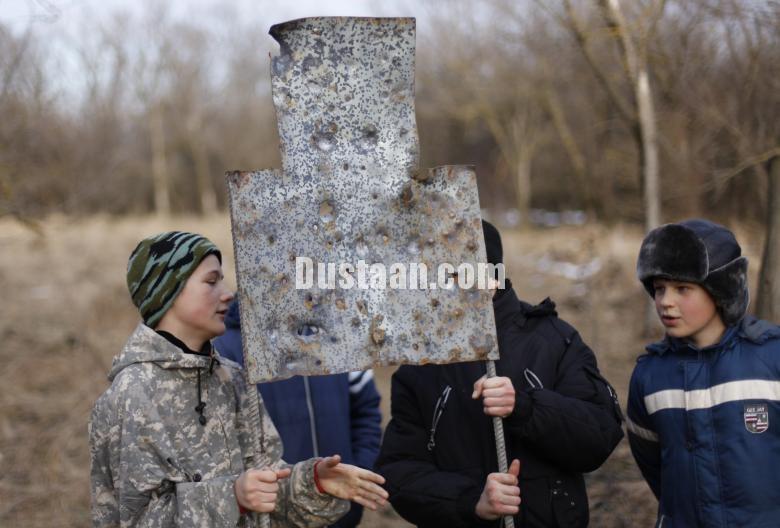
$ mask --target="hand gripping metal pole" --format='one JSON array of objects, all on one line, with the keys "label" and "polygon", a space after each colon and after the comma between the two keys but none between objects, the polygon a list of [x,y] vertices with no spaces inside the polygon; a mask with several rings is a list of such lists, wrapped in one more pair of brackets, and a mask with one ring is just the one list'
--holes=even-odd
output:
[{"label": "hand gripping metal pole", "polygon": [[[502,418],[495,416],[492,418],[496,445],[499,471],[505,474],[508,470],[508,464]],[[488,377],[497,377],[495,361],[487,360],[487,371]],[[514,519],[512,515],[503,516],[503,523],[506,528],[514,528]]]}]

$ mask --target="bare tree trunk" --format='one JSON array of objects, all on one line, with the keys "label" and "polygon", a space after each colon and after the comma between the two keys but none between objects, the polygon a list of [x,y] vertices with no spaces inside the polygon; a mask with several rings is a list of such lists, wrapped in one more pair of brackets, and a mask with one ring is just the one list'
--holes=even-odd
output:
[{"label": "bare tree trunk", "polygon": [[660,210],[658,149],[656,119],[647,66],[646,53],[640,53],[635,46],[620,5],[620,0],[601,0],[601,5],[608,22],[619,34],[622,52],[634,92],[639,123],[641,156],[642,164],[641,168],[645,209],[645,229],[648,231],[660,225]]},{"label": "bare tree trunk", "polygon": [[201,128],[202,122],[200,111],[196,109],[192,117],[188,120],[187,127],[187,140],[194,160],[196,177],[196,181],[201,214],[210,215],[217,212],[217,195],[211,182],[208,158],[206,150],[199,134]]},{"label": "bare tree trunk", "polygon": [[161,109],[157,104],[151,112],[150,119],[150,134],[152,153],[152,172],[154,188],[154,208],[156,213],[165,216],[170,215],[171,207],[169,189],[169,180],[165,150],[165,142],[164,129]]},{"label": "bare tree trunk", "polygon": [[768,177],[769,181],[768,206],[766,228],[766,238],[757,292],[757,306],[756,313],[758,317],[776,323],[780,323],[780,156],[776,156],[769,161]]},{"label": "bare tree trunk", "polygon": [[528,226],[531,200],[531,168],[532,156],[529,149],[524,148],[518,153],[515,166],[516,194],[516,202],[523,226]]},{"label": "bare tree trunk", "polygon": [[656,119],[647,70],[643,65],[639,71],[637,81],[635,85],[636,95],[639,112],[640,126],[642,134],[643,164],[643,179],[645,210],[645,229],[649,231],[660,225],[661,219],[660,206],[658,149]]},{"label": "bare tree trunk", "polygon": [[[638,52],[621,9],[620,0],[600,0],[601,7],[609,25],[619,33],[621,50],[632,86],[636,103],[639,129],[639,142],[645,214],[645,229],[647,233],[659,225],[661,220],[660,216],[659,171],[656,120],[647,66],[646,42],[642,43],[642,53]],[[644,332],[646,336],[652,334],[657,326],[654,304],[648,304],[645,311]]]},{"label": "bare tree trunk", "polygon": [[583,202],[585,209],[590,216],[594,216],[595,208],[591,187],[588,183],[588,173],[585,158],[577,144],[570,126],[566,119],[562,105],[553,89],[549,87],[545,90],[545,103],[559,137],[574,169],[574,175],[577,191]]}]

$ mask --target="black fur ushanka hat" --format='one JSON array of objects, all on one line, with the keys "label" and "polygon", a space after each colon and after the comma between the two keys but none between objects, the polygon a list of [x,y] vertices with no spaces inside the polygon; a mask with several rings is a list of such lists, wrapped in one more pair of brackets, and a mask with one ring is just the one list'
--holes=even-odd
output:
[{"label": "black fur ushanka hat", "polygon": [[642,242],[637,263],[637,275],[650,295],[654,297],[653,278],[662,278],[699,284],[709,292],[719,310],[725,325],[732,325],[740,321],[745,315],[749,302],[747,279],[748,259],[741,255],[741,248],[732,232],[722,226],[706,220],[695,219],[661,226],[651,231]]}]

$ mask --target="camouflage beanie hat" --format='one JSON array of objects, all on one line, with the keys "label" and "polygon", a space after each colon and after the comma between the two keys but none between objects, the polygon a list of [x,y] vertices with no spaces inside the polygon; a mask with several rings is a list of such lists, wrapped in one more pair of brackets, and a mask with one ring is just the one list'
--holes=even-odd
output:
[{"label": "camouflage beanie hat", "polygon": [[213,254],[221,261],[221,253],[213,243],[201,235],[184,232],[173,231],[159,234],[142,240],[130,255],[127,270],[127,285],[134,304],[138,309],[145,324],[151,328],[155,328],[183,288],[188,278],[206,256]]}]

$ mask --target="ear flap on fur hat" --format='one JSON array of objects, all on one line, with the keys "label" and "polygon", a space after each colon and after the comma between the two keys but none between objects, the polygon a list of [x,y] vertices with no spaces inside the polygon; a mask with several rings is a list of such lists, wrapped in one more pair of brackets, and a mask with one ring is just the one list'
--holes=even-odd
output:
[{"label": "ear flap on fur hat", "polygon": [[747,311],[749,303],[749,293],[747,279],[748,258],[741,256],[722,267],[710,273],[703,285],[712,295],[721,311],[721,317],[726,325],[732,325],[740,321]]},{"label": "ear flap on fur hat", "polygon": [[[747,258],[740,256],[741,250],[732,233],[724,227],[705,220],[692,220],[676,224],[668,224],[652,230],[643,240],[637,263],[637,276],[652,298],[655,293],[652,279],[661,278],[699,284],[709,292],[719,309],[725,325],[735,324],[745,315],[749,302],[747,279]],[[713,264],[726,261],[719,267],[712,269]]]}]

